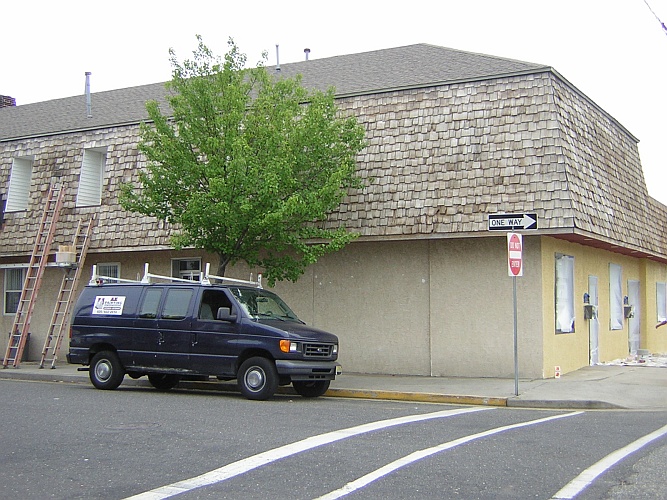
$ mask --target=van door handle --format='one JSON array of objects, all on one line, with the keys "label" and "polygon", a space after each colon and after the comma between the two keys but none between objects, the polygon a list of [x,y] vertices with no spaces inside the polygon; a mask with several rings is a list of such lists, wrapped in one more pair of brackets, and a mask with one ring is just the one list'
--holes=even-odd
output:
[{"label": "van door handle", "polygon": [[161,331],[158,335],[158,342],[157,340],[158,345],[162,345],[165,342],[164,337],[162,332]]},{"label": "van door handle", "polygon": [[191,338],[191,346],[193,347],[197,345],[198,343],[197,339],[197,335],[195,334],[193,334]]}]

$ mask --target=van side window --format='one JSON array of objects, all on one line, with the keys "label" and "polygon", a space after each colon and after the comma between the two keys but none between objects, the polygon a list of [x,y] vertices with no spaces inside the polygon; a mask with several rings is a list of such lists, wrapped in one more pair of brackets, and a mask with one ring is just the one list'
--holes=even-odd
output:
[{"label": "van side window", "polygon": [[182,289],[172,288],[168,290],[161,317],[167,319],[184,319],[187,315],[191,299],[193,295],[193,289]]},{"label": "van side window", "polygon": [[220,307],[226,307],[232,310],[232,304],[230,300],[223,291],[212,290],[208,290],[203,293],[202,303],[200,308],[199,319],[212,320],[217,318],[217,312]]},{"label": "van side window", "polygon": [[144,318],[156,318],[159,304],[161,297],[162,293],[162,289],[158,288],[159,289],[148,289],[143,299],[139,313],[139,317]]}]

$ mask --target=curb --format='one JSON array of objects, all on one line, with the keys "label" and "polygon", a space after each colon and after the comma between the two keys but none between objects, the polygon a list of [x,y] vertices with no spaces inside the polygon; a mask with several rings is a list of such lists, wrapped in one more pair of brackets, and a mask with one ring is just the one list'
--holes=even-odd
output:
[{"label": "curb", "polygon": [[451,395],[432,393],[421,393],[378,390],[340,389],[329,389],[323,396],[365,399],[372,399],[393,400],[414,402],[458,404],[469,405],[502,406],[507,406],[507,398],[457,395]]},{"label": "curb", "polygon": [[592,400],[530,400],[508,399],[507,403],[507,407],[522,408],[574,410],[594,410],[629,409],[626,407],[602,401]]},{"label": "curb", "polygon": [[[626,407],[602,401],[590,400],[524,400],[513,397],[491,397],[467,395],[456,395],[432,393],[340,388],[331,388],[323,395],[327,397],[431,403],[538,409],[583,410],[593,410],[628,409]],[[33,371],[7,370],[0,369],[0,379],[62,383],[89,384],[87,373],[71,374],[56,371],[50,368],[43,368],[37,373]],[[235,383],[223,383],[219,381],[181,381],[176,388],[195,390],[232,393],[241,394]],[[126,386],[153,388],[146,380],[126,378],[122,383]],[[297,396],[296,392],[289,386],[278,387],[276,394],[292,396]]]}]

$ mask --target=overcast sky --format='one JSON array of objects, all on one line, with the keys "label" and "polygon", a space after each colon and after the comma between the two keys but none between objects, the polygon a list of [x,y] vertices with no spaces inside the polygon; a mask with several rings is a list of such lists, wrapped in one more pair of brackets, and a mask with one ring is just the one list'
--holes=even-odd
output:
[{"label": "overcast sky", "polygon": [[18,105],[83,94],[86,70],[91,72],[91,91],[96,92],[170,80],[169,48],[175,48],[179,61],[190,57],[196,46],[196,33],[218,56],[226,53],[228,37],[232,37],[253,65],[265,49],[269,56],[268,65],[276,64],[276,43],[279,47],[280,64],[303,60],[306,46],[312,59],[419,43],[425,43],[550,65],[626,127],[640,141],[639,148],[649,193],[667,205],[667,161],[664,151],[667,140],[667,34],[649,8],[667,25],[667,0],[453,0],[398,2],[357,0],[319,1],[225,1],[117,0],[113,2],[26,0],[5,2],[0,10],[0,94],[14,97]]}]

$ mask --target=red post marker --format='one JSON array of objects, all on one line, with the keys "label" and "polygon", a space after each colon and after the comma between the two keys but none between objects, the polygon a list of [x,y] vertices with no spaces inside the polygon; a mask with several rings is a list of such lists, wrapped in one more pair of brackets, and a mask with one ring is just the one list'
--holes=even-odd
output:
[{"label": "red post marker", "polygon": [[523,276],[522,255],[522,235],[515,233],[507,233],[508,253],[508,276]]}]

